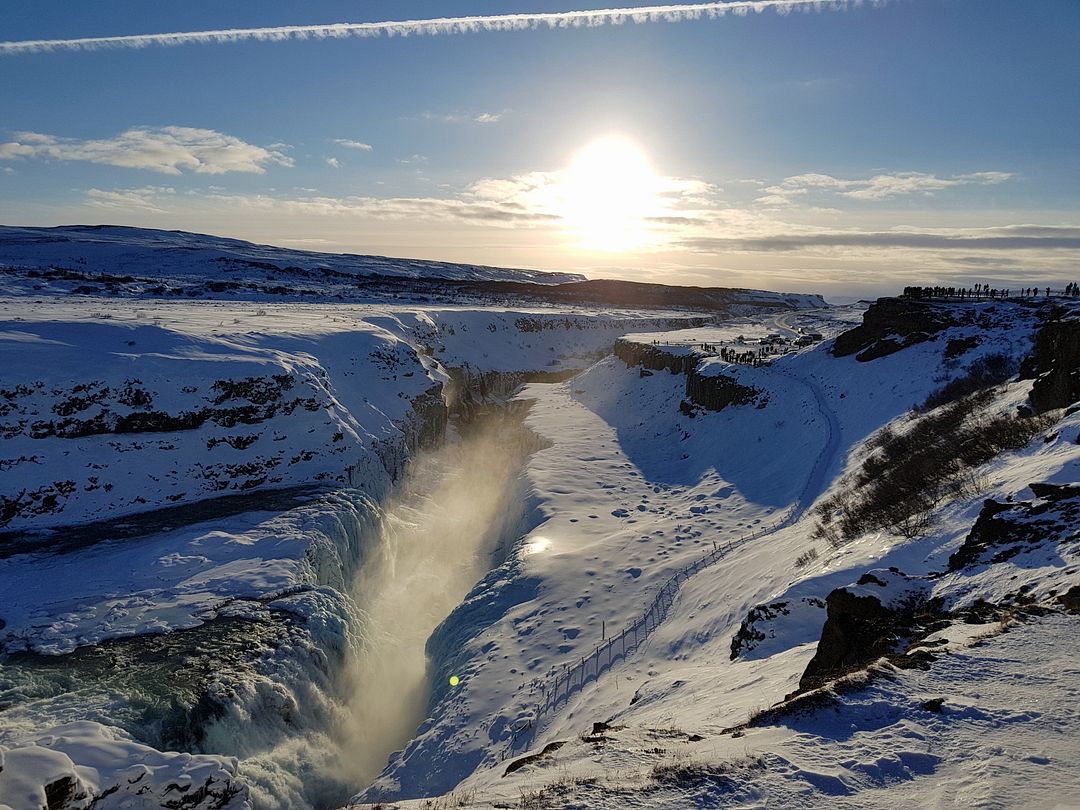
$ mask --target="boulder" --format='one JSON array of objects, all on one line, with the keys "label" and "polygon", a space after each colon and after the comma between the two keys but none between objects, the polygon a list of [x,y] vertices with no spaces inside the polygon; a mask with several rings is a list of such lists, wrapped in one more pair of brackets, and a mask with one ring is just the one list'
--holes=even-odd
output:
[{"label": "boulder", "polygon": [[901,647],[930,621],[938,618],[941,606],[927,597],[926,589],[920,580],[908,577],[896,569],[879,569],[864,575],[857,584],[835,589],[826,598],[827,615],[816,654],[803,673],[799,686],[800,691],[814,689],[833,679],[862,668],[883,656],[902,651]]}]

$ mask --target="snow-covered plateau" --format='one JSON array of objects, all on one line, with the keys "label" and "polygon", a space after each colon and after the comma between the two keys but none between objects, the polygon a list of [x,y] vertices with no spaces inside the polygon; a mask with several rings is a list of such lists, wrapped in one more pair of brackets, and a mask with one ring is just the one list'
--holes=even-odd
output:
[{"label": "snow-covered plateau", "polygon": [[[217,258],[347,271],[327,260],[167,233],[156,265],[153,231],[86,249],[80,239],[34,251],[23,228],[0,237],[4,284],[0,326],[0,808],[565,807],[1074,807],[1080,794],[1080,669],[1074,652],[1080,599],[1080,307],[1065,299],[943,302],[884,299],[870,306],[826,307],[818,297],[739,293],[725,310],[506,302],[340,298],[338,281],[308,297],[206,287],[195,300],[115,280],[116,290],[78,290],[56,265],[99,274],[217,280],[206,267]],[[568,281],[480,271],[483,279],[561,287]],[[430,268],[376,266],[369,274],[435,274]]]}]

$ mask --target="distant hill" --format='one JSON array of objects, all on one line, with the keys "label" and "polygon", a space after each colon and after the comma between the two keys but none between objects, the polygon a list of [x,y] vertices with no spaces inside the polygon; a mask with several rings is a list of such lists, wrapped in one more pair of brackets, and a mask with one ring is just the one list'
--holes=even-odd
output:
[{"label": "distant hill", "polygon": [[615,280],[588,280],[577,274],[421,260],[295,250],[255,244],[234,239],[183,232],[112,226],[69,226],[46,228],[0,226],[0,293],[12,295],[79,295],[194,299],[480,304],[531,304],[638,309],[681,309],[739,314],[761,310],[821,308],[827,304],[820,296],[723,287],[694,287]]},{"label": "distant hill", "polygon": [[341,253],[327,253],[260,245],[237,239],[179,231],[113,226],[73,225],[47,228],[0,226],[0,263],[10,265],[71,267],[98,272],[159,275],[167,270],[170,275],[222,275],[237,268],[276,269],[297,268],[308,271],[325,269],[356,276],[520,281],[545,284],[584,280],[582,275],[456,263]]}]

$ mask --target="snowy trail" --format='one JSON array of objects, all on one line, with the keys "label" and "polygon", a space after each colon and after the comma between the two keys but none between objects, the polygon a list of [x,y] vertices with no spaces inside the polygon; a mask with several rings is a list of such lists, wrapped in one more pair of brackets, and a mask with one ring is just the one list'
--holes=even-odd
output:
[{"label": "snowy trail", "polygon": [[625,662],[639,650],[666,619],[679,596],[683,585],[697,573],[714,565],[745,544],[772,534],[797,522],[828,486],[828,476],[840,448],[841,429],[837,416],[827,404],[824,392],[816,381],[792,373],[781,367],[773,366],[774,370],[799,383],[811,392],[815,404],[825,426],[826,440],[814,463],[805,485],[784,517],[767,527],[753,531],[748,535],[726,537],[714,544],[714,548],[696,560],[676,570],[658,591],[641,617],[595,647],[594,651],[574,664],[556,668],[555,674],[547,679],[534,717],[528,724],[516,729],[501,756],[503,760],[514,754],[520,743],[529,743],[542,729],[541,718],[555,714],[561,700],[564,704],[590,682],[597,683],[602,675],[613,671],[620,659]]},{"label": "snowy trail", "polygon": [[791,516],[785,521],[784,525],[790,525],[798,521],[820,495],[829,485],[828,474],[840,449],[841,429],[839,421],[834,411],[827,405],[825,395],[817,381],[793,374],[789,370],[777,367],[779,371],[789,378],[801,383],[813,394],[814,400],[820,414],[825,421],[827,429],[826,445],[816,459],[803,491],[796,500]]}]

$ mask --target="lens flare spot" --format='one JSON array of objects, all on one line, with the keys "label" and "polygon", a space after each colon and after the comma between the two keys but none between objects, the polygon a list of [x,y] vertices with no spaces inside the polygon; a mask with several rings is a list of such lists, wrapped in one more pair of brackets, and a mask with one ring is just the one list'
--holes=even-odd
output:
[{"label": "lens flare spot", "polygon": [[460,679],[457,675],[453,675],[449,677],[449,682],[452,687],[457,687],[460,683]]}]

